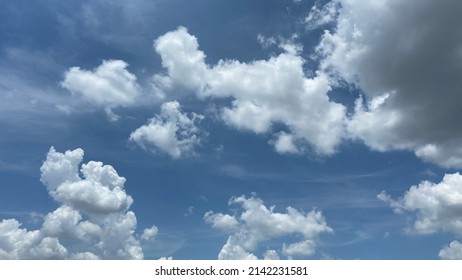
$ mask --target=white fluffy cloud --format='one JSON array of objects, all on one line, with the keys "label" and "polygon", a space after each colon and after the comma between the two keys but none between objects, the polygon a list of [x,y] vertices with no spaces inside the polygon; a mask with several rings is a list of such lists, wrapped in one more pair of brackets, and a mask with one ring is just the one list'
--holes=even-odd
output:
[{"label": "white fluffy cloud", "polygon": [[201,91],[205,88],[204,78],[208,70],[204,60],[206,55],[203,52],[198,50],[199,46],[196,37],[189,35],[186,28],[180,27],[175,31],[167,33],[156,40],[154,45],[156,52],[160,54],[162,61],[162,66],[168,70],[168,76],[155,75],[156,82],[162,82],[164,86],[171,86],[172,83],[177,84],[189,89]]},{"label": "white fluffy cloud", "polygon": [[[59,154],[52,146],[41,168],[41,180],[46,186],[51,196],[61,204],[56,210],[46,215],[42,225],[39,229],[30,231],[21,227],[20,223],[13,219],[3,220],[0,224],[0,259],[139,259],[144,258],[140,242],[135,235],[137,221],[134,213],[128,210],[133,200],[125,192],[124,188],[125,178],[119,176],[112,166],[92,161],[82,165],[80,171],[84,178],[79,176],[79,166],[83,158],[83,149],[78,149]],[[141,238],[147,240],[152,239],[157,232],[157,227],[144,230]]]},{"label": "white fluffy cloud", "polygon": [[230,232],[234,230],[238,227],[239,223],[235,217],[227,214],[218,213],[214,213],[211,211],[209,211],[205,213],[204,218],[205,222],[209,223],[214,228],[226,231],[230,231]]},{"label": "white fluffy cloud", "polygon": [[453,241],[447,246],[446,246],[440,251],[438,256],[443,259],[454,260],[462,260],[462,245],[461,243],[457,241]]},{"label": "white fluffy cloud", "polygon": [[315,253],[315,243],[311,240],[305,240],[303,241],[287,245],[284,242],[282,249],[282,253],[287,256],[291,257],[296,256],[302,257],[311,255]]},{"label": "white fluffy cloud", "polygon": [[[274,207],[267,208],[263,203],[263,201],[255,197],[246,198],[244,195],[239,197],[235,197],[230,200],[231,205],[240,205],[243,210],[239,216],[233,216],[219,213],[207,212],[204,217],[205,221],[214,227],[229,230],[231,234],[219,254],[218,259],[258,259],[253,253],[261,242],[267,241],[273,239],[290,236],[296,234],[302,236],[303,240],[300,242],[287,245],[285,243],[282,248],[282,253],[290,258],[295,257],[309,256],[315,253],[316,241],[320,234],[333,232],[333,230],[327,225],[321,212],[313,210],[308,213],[301,212],[291,207],[286,208],[286,213],[280,213],[274,212]],[[274,258],[279,257],[276,251],[267,251],[264,255],[265,258]]]},{"label": "white fluffy cloud", "polygon": [[48,236],[58,237],[62,235],[81,240],[89,241],[92,237],[97,236],[102,234],[102,228],[97,224],[91,222],[87,220],[83,220],[83,218],[80,212],[68,206],[61,206],[53,212],[48,214],[45,218],[41,231],[44,234]]},{"label": "white fluffy cloud", "polygon": [[[409,231],[421,234],[430,234],[439,231],[443,231],[452,233],[458,236],[462,236],[462,176],[458,172],[453,174],[446,174],[441,182],[436,184],[431,182],[425,181],[416,186],[412,186],[401,199],[395,200],[384,192],[380,193],[378,198],[388,203],[397,213],[412,212],[416,213],[415,221]],[[457,241],[453,241],[449,246],[442,249],[439,254],[440,257],[448,259],[453,258],[462,258],[462,246]]]},{"label": "white fluffy cloud", "polygon": [[[360,140],[373,149],[380,151],[397,150],[410,150],[424,160],[446,167],[462,167],[462,149],[459,144],[462,140],[461,111],[462,104],[460,97],[462,62],[461,18],[458,12],[462,7],[462,1],[452,1],[443,5],[433,0],[422,0],[418,4],[397,0],[333,0],[322,6],[315,4],[306,18],[308,29],[320,28],[331,22],[334,28],[325,32],[315,51],[321,66],[308,76],[304,70],[305,61],[300,54],[301,47],[290,42],[279,43],[284,51],[265,60],[242,62],[235,60],[221,60],[213,65],[205,63],[206,55],[199,48],[198,40],[182,26],[155,39],[154,48],[161,58],[166,74],[154,76],[155,92],[165,97],[176,92],[193,92],[200,98],[223,99],[231,102],[226,106],[219,108],[220,115],[225,123],[237,129],[272,135],[270,142],[278,153],[300,154],[314,152],[323,155],[333,154],[342,140],[347,138]],[[62,86],[85,100],[104,107],[110,121],[119,119],[111,108],[133,105],[139,94],[139,88],[134,75],[127,70],[127,64],[119,60],[105,61],[93,71],[72,67],[66,73]],[[179,157],[182,151],[178,146],[168,144],[165,139],[175,140],[171,127],[159,124],[158,118],[154,118],[152,123],[138,129],[143,147],[150,146],[168,153],[173,157]],[[357,100],[354,113],[347,117],[345,106],[330,100],[327,93],[333,88],[340,85],[339,81],[345,81],[361,90],[365,96]],[[281,131],[274,131],[275,124],[282,125]],[[369,20],[372,13],[375,20]],[[277,43],[272,36],[271,43]]]},{"label": "white fluffy cloud", "polygon": [[[336,25],[332,31],[326,31],[316,50],[322,62],[320,70],[328,73],[333,77],[343,80],[360,88],[364,92],[366,104],[359,100],[355,112],[348,125],[348,133],[353,138],[359,139],[372,148],[381,151],[396,149],[413,150],[418,157],[445,167],[462,167],[462,149],[459,144],[462,140],[461,113],[462,104],[460,99],[462,84],[460,77],[462,70],[462,40],[461,33],[462,19],[457,11],[462,10],[462,1],[451,1],[442,5],[438,1],[427,0],[421,1],[417,4],[408,1],[392,0],[375,0],[371,1],[351,0],[333,0],[323,8],[316,8],[312,11],[313,27],[329,20],[338,13]],[[333,9],[338,2],[340,9]],[[371,22],[371,14],[375,18]]]},{"label": "white fluffy cloud", "polygon": [[403,211],[417,212],[416,218],[412,229],[418,233],[427,234],[433,233],[439,230],[450,232],[462,235],[462,176],[458,172],[453,174],[446,174],[441,182],[436,184],[428,181],[422,181],[418,186],[413,186],[407,191],[403,197],[397,200],[391,199],[384,191],[379,195],[379,199],[389,203],[396,212],[405,212]]},{"label": "white fluffy cloud", "polygon": [[167,153],[173,158],[178,158],[184,155],[193,153],[194,147],[200,144],[202,133],[196,125],[199,121],[203,119],[202,115],[192,113],[189,117],[186,113],[182,113],[180,103],[176,101],[171,101],[163,104],[162,105],[160,114],[154,116],[147,124],[142,126],[131,133],[130,140],[134,142],[144,149],[153,151],[154,152],[158,150]]},{"label": "white fluffy cloud", "polygon": [[128,64],[120,60],[109,60],[104,62],[93,71],[83,70],[78,67],[72,67],[65,73],[65,77],[61,84],[63,88],[80,97],[84,100],[94,105],[104,107],[109,119],[114,121],[118,119],[118,116],[112,112],[111,108],[122,106],[129,106],[134,104],[140,93],[140,86],[138,85],[136,76],[127,70]]},{"label": "white fluffy cloud", "polygon": [[[232,106],[221,108],[220,112],[222,119],[229,125],[242,130],[248,130],[257,133],[271,133],[273,124],[281,123],[287,126],[286,131],[276,133],[279,137],[275,142],[277,152],[304,152],[310,149],[320,154],[332,154],[344,135],[345,107],[330,100],[326,93],[331,90],[328,76],[319,71],[312,77],[307,77],[303,71],[304,59],[297,53],[298,47],[288,43],[282,46],[286,51],[278,56],[274,56],[266,60],[261,60],[245,63],[234,60],[222,60],[212,66],[205,63],[205,54],[199,50],[197,38],[189,34],[185,27],[181,27],[160,37],[155,42],[155,48],[162,58],[162,64],[167,70],[167,76],[156,75],[157,87],[163,90],[170,90],[175,87],[181,87],[194,92],[201,98],[232,98]],[[287,140],[289,136],[292,140],[290,145]],[[285,139],[280,139],[281,135],[286,135]]]},{"label": "white fluffy cloud", "polygon": [[288,134],[284,132],[280,132],[280,133],[275,134],[275,140],[269,142],[274,145],[275,150],[279,153],[283,154],[288,153],[298,154],[300,151],[296,144],[294,143],[295,139],[294,135]]},{"label": "white fluffy cloud", "polygon": [[80,178],[78,171],[78,167],[83,159],[83,150],[79,149],[72,151],[68,151],[64,154],[57,152],[52,147],[48,154],[47,159],[41,167],[42,176],[41,181],[46,185],[51,196],[60,202],[92,214],[105,214],[117,211],[123,211],[128,209],[134,200],[126,193],[123,187],[125,182],[125,178],[119,176],[112,166],[104,165],[100,162],[91,161],[82,165],[81,172],[84,178]]},{"label": "white fluffy cloud", "polygon": [[102,64],[92,71],[83,70],[78,67],[72,67],[65,73],[65,77],[61,85],[73,93],[78,94],[83,98],[98,105],[113,107],[114,106],[124,106],[133,104],[138,94],[139,88],[136,76],[127,70],[128,64],[121,60],[108,60],[102,62]]},{"label": "white fluffy cloud", "polygon": [[278,253],[276,252],[278,251],[272,250],[267,250],[264,254],[264,260],[279,260],[280,258]]},{"label": "white fluffy cloud", "polygon": [[229,236],[227,241],[219,253],[218,258],[220,260],[257,260],[258,258],[253,254],[249,252],[243,247],[242,243],[241,238],[236,237],[235,235],[230,235],[232,236]]},{"label": "white fluffy cloud", "polygon": [[155,226],[150,227],[152,228],[148,228],[144,229],[143,233],[140,237],[145,240],[150,240],[155,238],[158,232],[158,228]]}]

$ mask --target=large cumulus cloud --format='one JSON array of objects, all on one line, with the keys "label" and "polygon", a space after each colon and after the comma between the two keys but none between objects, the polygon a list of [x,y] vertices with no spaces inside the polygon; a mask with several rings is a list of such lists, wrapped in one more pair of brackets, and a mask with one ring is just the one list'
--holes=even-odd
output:
[{"label": "large cumulus cloud", "polygon": [[384,151],[395,149],[413,150],[418,157],[445,167],[462,167],[462,161],[462,122],[458,121],[462,116],[462,81],[459,76],[462,71],[462,20],[459,12],[462,8],[461,1],[446,1],[442,3],[430,0],[416,2],[393,0],[375,0],[371,1],[349,0],[334,0],[324,9],[315,9],[309,19],[322,18],[313,25],[323,23],[336,17],[335,28],[331,31],[326,31],[316,51],[321,60],[321,70],[329,73],[333,78],[343,80],[358,87],[364,94],[366,100],[357,100],[356,110],[348,124],[348,131],[350,136],[361,140],[375,150]]},{"label": "large cumulus cloud", "polygon": [[[46,215],[40,228],[36,230],[28,230],[21,227],[21,223],[14,219],[3,220],[0,224],[0,258],[6,259],[143,259],[143,252],[138,238],[135,233],[137,222],[135,214],[128,210],[133,201],[131,197],[127,195],[124,188],[125,178],[119,176],[112,166],[93,161],[81,165],[80,171],[83,177],[79,176],[79,166],[82,162],[84,153],[82,149],[59,153],[52,147],[48,153],[47,158],[41,168],[41,180],[46,186],[49,193],[60,205],[57,209]],[[144,231],[142,238],[146,240],[153,239],[157,232],[157,228],[153,227]]]}]

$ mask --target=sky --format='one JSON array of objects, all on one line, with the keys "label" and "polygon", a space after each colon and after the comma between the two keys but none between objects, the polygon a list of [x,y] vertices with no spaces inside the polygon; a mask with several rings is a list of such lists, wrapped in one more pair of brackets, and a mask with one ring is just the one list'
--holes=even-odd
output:
[{"label": "sky", "polygon": [[188,1],[172,0],[22,1],[4,0],[0,16],[0,259],[446,259],[462,259],[462,121],[462,22],[460,1],[344,0],[319,1],[301,0],[204,0]]}]

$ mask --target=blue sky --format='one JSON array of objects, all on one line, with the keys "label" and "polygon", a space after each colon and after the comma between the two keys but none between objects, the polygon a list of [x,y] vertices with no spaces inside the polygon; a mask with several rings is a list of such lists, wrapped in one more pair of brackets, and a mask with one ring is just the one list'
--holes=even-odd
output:
[{"label": "blue sky", "polygon": [[215,1],[143,0],[121,1],[5,1],[0,17],[0,217],[0,258],[22,259],[135,258],[214,259],[275,258],[312,259],[462,259],[462,177],[458,172],[462,166],[461,86],[462,46],[458,0],[443,5],[431,0],[416,2],[392,0],[376,1],[343,0],[323,1],[291,0]]}]

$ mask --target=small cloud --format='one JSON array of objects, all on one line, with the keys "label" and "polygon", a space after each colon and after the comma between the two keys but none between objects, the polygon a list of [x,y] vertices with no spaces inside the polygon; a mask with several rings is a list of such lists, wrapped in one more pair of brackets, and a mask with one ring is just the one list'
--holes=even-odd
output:
[{"label": "small cloud", "polygon": [[148,241],[149,240],[153,240],[156,236],[158,233],[158,228],[155,226],[150,227],[152,228],[148,228],[144,229],[144,230],[141,236],[141,239]]},{"label": "small cloud", "polygon": [[243,179],[249,176],[249,173],[242,167],[238,165],[228,165],[221,167],[221,170],[225,175],[239,179]]},{"label": "small cloud", "polygon": [[260,34],[257,37],[258,42],[262,45],[263,48],[268,48],[274,45],[277,45],[278,41],[279,40],[275,37],[266,37]]},{"label": "small cloud", "polygon": [[105,107],[105,112],[107,116],[109,121],[114,122],[118,121],[119,119],[120,121],[120,116],[114,113],[112,109],[108,107],[106,109]]},{"label": "small cloud", "polygon": [[438,255],[441,259],[452,260],[462,260],[462,245],[460,242],[456,241],[452,241],[449,245],[447,245],[442,249],[440,251]]},{"label": "small cloud", "polygon": [[195,207],[192,206],[188,207],[188,208],[185,213],[185,217],[186,217],[190,216],[194,214],[194,208]]},{"label": "small cloud", "polygon": [[214,213],[211,211],[207,211],[209,212],[206,212],[203,218],[205,222],[211,224],[213,228],[219,229],[228,232],[230,232],[237,228],[238,224],[239,224],[235,217],[227,214],[218,213]]},{"label": "small cloud", "polygon": [[92,71],[83,70],[78,67],[71,67],[65,74],[64,80],[61,82],[61,86],[74,94],[95,105],[110,108],[120,106],[125,106],[132,105],[139,94],[139,86],[135,75],[126,70],[128,64],[121,60],[104,60],[102,64]]},{"label": "small cloud", "polygon": [[305,240],[303,241],[287,245],[283,242],[282,253],[290,259],[294,257],[303,257],[313,255],[315,252],[315,243],[311,240]]},{"label": "small cloud", "polygon": [[194,147],[200,145],[204,133],[195,125],[205,117],[195,113],[188,114],[182,113],[180,103],[176,101],[171,101],[162,104],[160,113],[149,120],[147,124],[140,127],[131,133],[129,140],[132,141],[142,148],[154,152],[159,151],[164,152],[176,159],[189,154],[190,155],[194,153]]},{"label": "small cloud", "polygon": [[281,154],[299,154],[301,153],[299,149],[297,147],[295,143],[294,135],[288,134],[284,132],[280,132],[280,133],[274,135],[276,139],[272,141],[269,143],[273,144],[276,151]]}]

